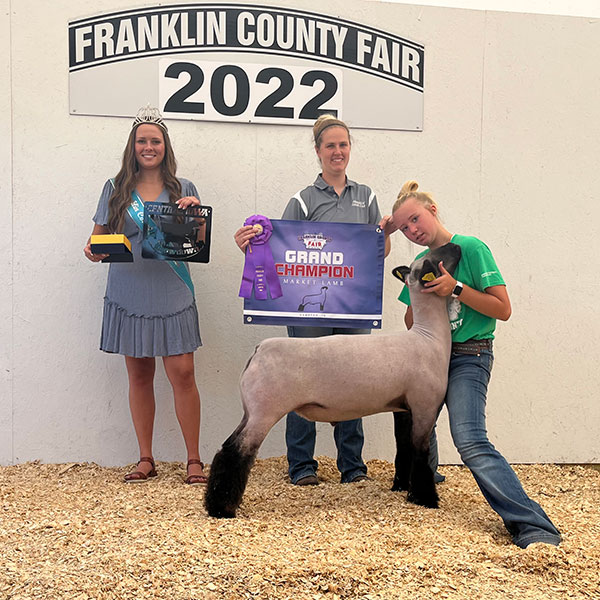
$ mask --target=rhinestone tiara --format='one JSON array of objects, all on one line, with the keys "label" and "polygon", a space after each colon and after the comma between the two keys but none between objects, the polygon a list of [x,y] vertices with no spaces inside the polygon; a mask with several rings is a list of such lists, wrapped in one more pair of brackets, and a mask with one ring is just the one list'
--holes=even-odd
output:
[{"label": "rhinestone tiara", "polygon": [[132,128],[138,125],[143,124],[154,124],[159,126],[166,131],[168,131],[167,127],[162,118],[162,116],[158,108],[152,107],[149,104],[139,110],[132,124]]}]

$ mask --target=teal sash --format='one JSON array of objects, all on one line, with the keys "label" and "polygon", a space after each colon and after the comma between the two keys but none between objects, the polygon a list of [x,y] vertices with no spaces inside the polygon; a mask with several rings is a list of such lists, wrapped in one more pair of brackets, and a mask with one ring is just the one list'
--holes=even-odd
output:
[{"label": "teal sash", "polygon": [[[143,201],[134,189],[132,192],[132,202],[127,210],[128,214],[143,234],[144,212]],[[193,297],[195,297],[194,286],[189,272],[184,262],[179,261],[167,261],[168,264],[179,277],[187,286],[190,290]],[[110,179],[113,188],[115,188],[114,179]]]}]

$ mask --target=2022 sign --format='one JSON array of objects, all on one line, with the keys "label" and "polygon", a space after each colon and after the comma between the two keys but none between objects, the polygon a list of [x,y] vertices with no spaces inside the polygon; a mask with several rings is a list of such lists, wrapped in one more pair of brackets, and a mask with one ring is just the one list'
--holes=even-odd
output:
[{"label": "2022 sign", "polygon": [[312,68],[289,66],[278,66],[250,63],[229,64],[211,61],[193,61],[162,58],[159,62],[159,97],[161,109],[165,117],[199,120],[299,124],[311,124],[320,114],[329,113],[342,118],[342,70],[333,68]]}]

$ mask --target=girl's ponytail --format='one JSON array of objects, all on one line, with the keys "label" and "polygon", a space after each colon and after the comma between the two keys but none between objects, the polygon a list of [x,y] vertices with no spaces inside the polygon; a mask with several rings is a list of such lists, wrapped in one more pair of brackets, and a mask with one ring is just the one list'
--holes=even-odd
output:
[{"label": "girl's ponytail", "polygon": [[410,198],[414,198],[418,202],[428,208],[434,206],[438,207],[429,193],[421,192],[417,191],[419,187],[418,181],[410,180],[404,183],[392,208],[392,214],[407,200]]}]

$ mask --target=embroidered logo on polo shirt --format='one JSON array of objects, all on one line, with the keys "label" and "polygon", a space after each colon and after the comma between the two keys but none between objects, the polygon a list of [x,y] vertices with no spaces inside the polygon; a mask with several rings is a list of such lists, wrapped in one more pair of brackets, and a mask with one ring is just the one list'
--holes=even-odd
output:
[{"label": "embroidered logo on polo shirt", "polygon": [[363,200],[354,200],[353,199],[351,207],[365,208],[366,204],[367,203]]}]

